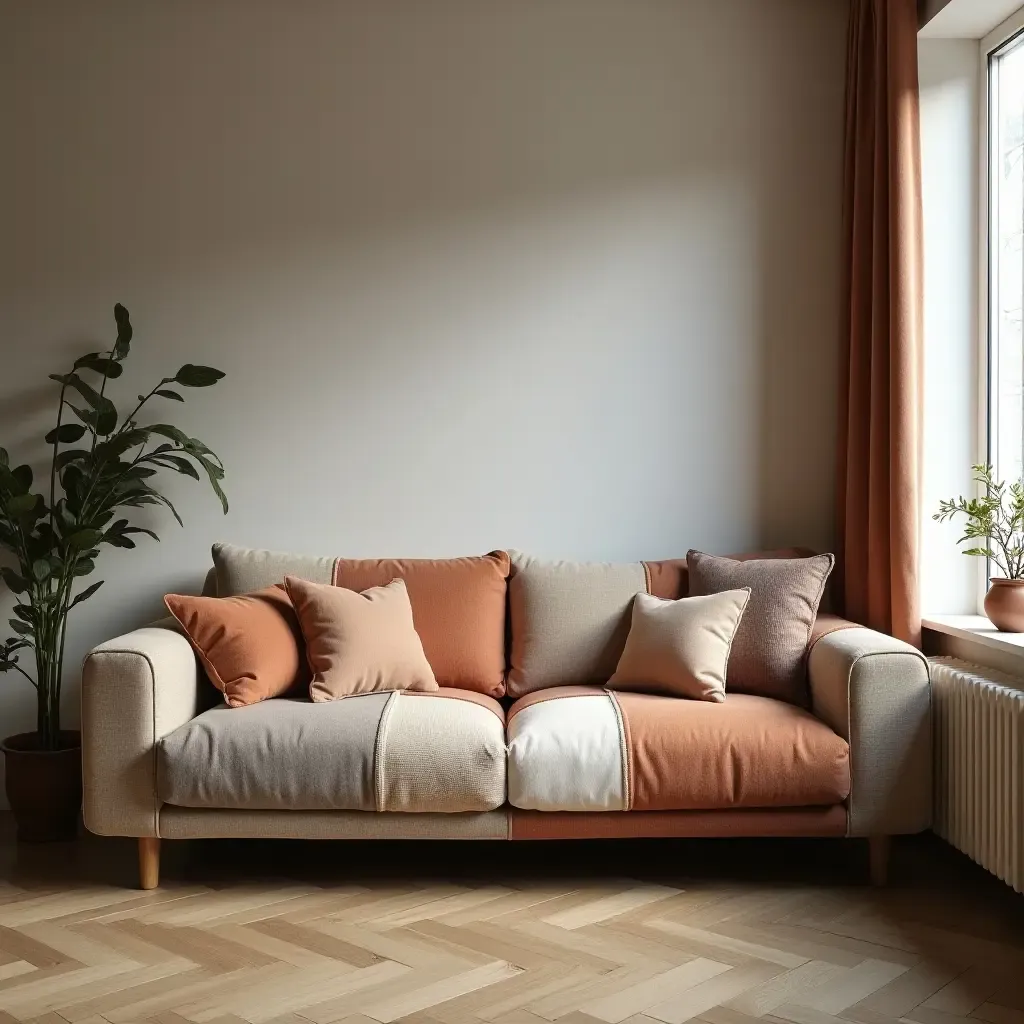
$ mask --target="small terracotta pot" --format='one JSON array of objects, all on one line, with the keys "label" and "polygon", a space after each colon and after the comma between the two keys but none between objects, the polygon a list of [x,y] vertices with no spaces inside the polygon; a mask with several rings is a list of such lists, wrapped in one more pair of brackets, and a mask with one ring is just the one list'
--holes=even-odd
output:
[{"label": "small terracotta pot", "polygon": [[17,824],[17,839],[23,842],[45,842],[75,839],[77,833],[82,797],[81,737],[78,731],[62,731],[60,750],[40,750],[38,734],[34,732],[11,736],[0,743],[5,759],[6,793]]},{"label": "small terracotta pot", "polygon": [[985,613],[998,630],[1006,632],[1024,633],[1024,580],[1013,580],[1002,578],[990,578],[991,586],[984,600]]}]

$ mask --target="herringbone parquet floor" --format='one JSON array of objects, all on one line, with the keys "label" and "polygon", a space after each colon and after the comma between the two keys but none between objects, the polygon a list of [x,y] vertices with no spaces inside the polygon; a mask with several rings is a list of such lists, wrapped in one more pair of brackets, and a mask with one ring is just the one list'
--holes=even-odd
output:
[{"label": "herringbone parquet floor", "polygon": [[882,892],[865,886],[857,849],[843,843],[501,844],[166,844],[163,886],[149,894],[132,889],[134,845],[90,838],[62,848],[15,848],[7,825],[0,826],[0,1024],[14,1020],[50,1024],[335,1024],[482,1024],[684,1024],[748,1024],[755,1019],[775,1024],[1024,1024],[1024,912],[1020,898],[930,838],[898,847],[894,883]]}]

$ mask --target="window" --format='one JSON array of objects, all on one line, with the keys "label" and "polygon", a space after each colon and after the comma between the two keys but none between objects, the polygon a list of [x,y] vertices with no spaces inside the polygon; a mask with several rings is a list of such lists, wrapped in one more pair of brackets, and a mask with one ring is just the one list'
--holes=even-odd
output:
[{"label": "window", "polygon": [[1022,330],[1022,310],[1024,306],[1024,35],[1018,33],[988,55],[989,138],[988,315],[989,376],[988,381],[989,426],[989,457],[999,478],[1016,481],[1024,477],[1024,334]]}]

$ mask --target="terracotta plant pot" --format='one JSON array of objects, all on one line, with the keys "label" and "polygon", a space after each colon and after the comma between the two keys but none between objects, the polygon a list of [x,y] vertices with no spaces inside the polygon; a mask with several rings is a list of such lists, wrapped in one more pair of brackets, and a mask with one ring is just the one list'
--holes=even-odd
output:
[{"label": "terracotta plant pot", "polygon": [[77,835],[82,796],[81,736],[78,731],[62,731],[60,750],[40,750],[38,734],[34,732],[15,735],[7,738],[0,745],[5,756],[6,792],[17,826],[17,839],[23,842],[48,842],[74,839]]},{"label": "terracotta plant pot", "polygon": [[990,578],[991,586],[984,600],[984,609],[987,616],[997,629],[1005,632],[1024,633],[1024,580],[1013,580],[1002,578]]}]

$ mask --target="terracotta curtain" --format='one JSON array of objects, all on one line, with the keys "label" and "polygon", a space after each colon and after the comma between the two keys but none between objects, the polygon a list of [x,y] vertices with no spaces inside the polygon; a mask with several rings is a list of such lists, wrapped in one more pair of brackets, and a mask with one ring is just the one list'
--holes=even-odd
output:
[{"label": "terracotta curtain", "polygon": [[922,231],[916,0],[850,0],[844,191],[844,294],[840,397],[838,485],[840,587],[847,617],[916,644],[921,640],[918,574],[923,339],[922,266]]}]

